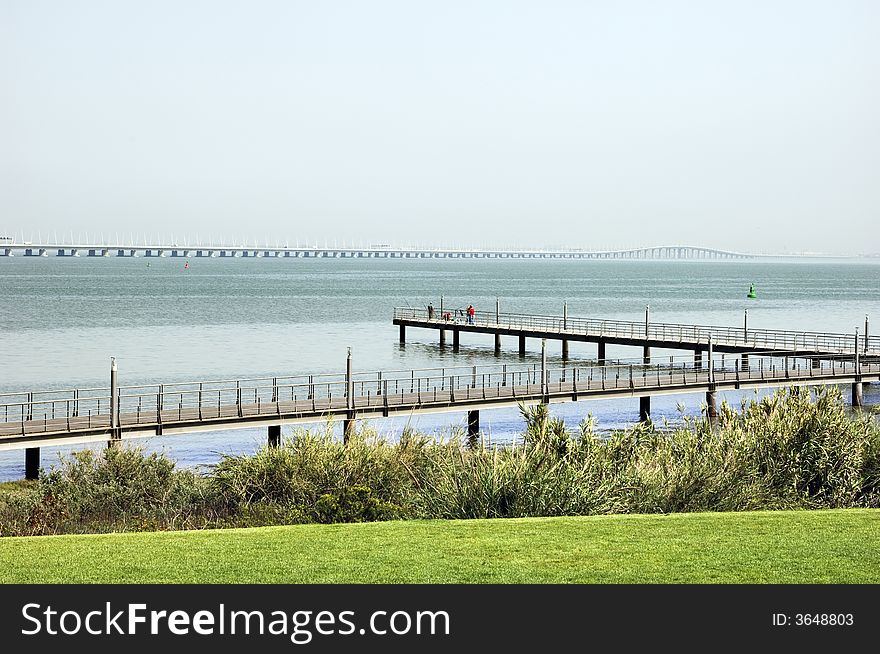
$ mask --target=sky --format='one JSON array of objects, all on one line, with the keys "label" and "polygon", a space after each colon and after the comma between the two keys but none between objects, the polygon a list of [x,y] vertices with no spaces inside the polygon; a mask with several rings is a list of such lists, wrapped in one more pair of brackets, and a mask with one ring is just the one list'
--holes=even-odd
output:
[{"label": "sky", "polygon": [[337,243],[603,248],[681,243],[756,252],[880,253],[880,2],[869,0],[605,1],[334,1],[0,0],[0,233],[56,236],[149,234],[180,238],[262,243]]}]

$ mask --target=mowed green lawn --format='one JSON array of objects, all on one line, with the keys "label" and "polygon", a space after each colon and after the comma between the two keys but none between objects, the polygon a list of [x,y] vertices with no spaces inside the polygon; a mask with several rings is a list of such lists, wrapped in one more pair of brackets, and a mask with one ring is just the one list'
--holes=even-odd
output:
[{"label": "mowed green lawn", "polygon": [[7,583],[880,583],[880,510],[829,510],[817,511],[608,516],[456,521],[412,521],[335,525],[313,525],[229,530],[16,538],[0,538],[0,582]]}]

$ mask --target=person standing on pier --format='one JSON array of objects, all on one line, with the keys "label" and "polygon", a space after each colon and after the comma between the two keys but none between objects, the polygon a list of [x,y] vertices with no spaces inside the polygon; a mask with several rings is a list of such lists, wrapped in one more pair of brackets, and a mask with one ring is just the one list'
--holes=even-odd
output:
[{"label": "person standing on pier", "polygon": [[475,310],[473,306],[469,305],[467,309],[467,322],[470,324],[475,324]]},{"label": "person standing on pier", "polygon": [[434,308],[433,306],[430,302],[427,306],[427,315],[429,320],[432,320],[434,317]]}]

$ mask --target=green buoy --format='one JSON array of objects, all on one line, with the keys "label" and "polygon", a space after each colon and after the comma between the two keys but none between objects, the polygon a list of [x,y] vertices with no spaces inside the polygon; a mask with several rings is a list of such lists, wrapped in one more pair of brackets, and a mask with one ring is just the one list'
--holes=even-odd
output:
[{"label": "green buoy", "polygon": [[747,295],[747,298],[751,299],[755,299],[757,297],[755,287],[755,285],[751,283],[749,291]]}]

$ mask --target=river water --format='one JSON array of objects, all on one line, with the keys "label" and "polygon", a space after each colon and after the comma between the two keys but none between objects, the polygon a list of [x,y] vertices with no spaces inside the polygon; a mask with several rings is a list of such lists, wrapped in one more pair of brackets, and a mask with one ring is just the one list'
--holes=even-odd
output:
[{"label": "river water", "polygon": [[[438,306],[443,293],[445,306],[493,311],[498,297],[503,311],[560,315],[565,302],[570,316],[641,320],[649,304],[652,321],[741,326],[745,309],[750,327],[851,332],[863,330],[866,315],[876,318],[872,333],[880,333],[880,262],[867,260],[715,261],[595,261],[539,260],[233,259],[0,257],[0,392],[108,385],[110,356],[117,357],[120,385],[344,371],[347,346],[352,348],[355,370],[400,369],[497,363],[491,335],[462,334],[460,351],[438,347],[436,331],[408,329],[406,346],[401,346],[391,319],[394,306]],[[266,441],[265,430],[241,429],[138,440],[150,451],[164,451],[184,467],[214,463],[221,453],[252,452]],[[621,428],[638,419],[637,398],[552,405],[552,412],[573,426],[591,412],[602,430]],[[393,439],[407,423],[425,433],[443,435],[465,424],[465,412],[371,420],[372,426]],[[699,414],[702,394],[653,397],[652,418],[676,424],[686,415]],[[508,441],[523,428],[515,408],[481,411],[481,427],[493,441]],[[0,481],[23,477],[24,451],[0,452]],[[570,343],[572,359],[595,359],[595,344]],[[500,361],[520,362],[514,337],[506,338]],[[608,346],[609,358],[640,357],[640,349]],[[46,467],[71,448],[43,448],[42,463]],[[540,342],[528,342],[527,362],[540,362]],[[560,360],[560,342],[549,341],[549,363]],[[866,388],[866,403],[878,403],[880,393],[875,384]],[[754,391],[719,394],[734,405]],[[756,284],[758,299],[745,299],[751,283]],[[654,350],[654,357],[684,353]]]}]

